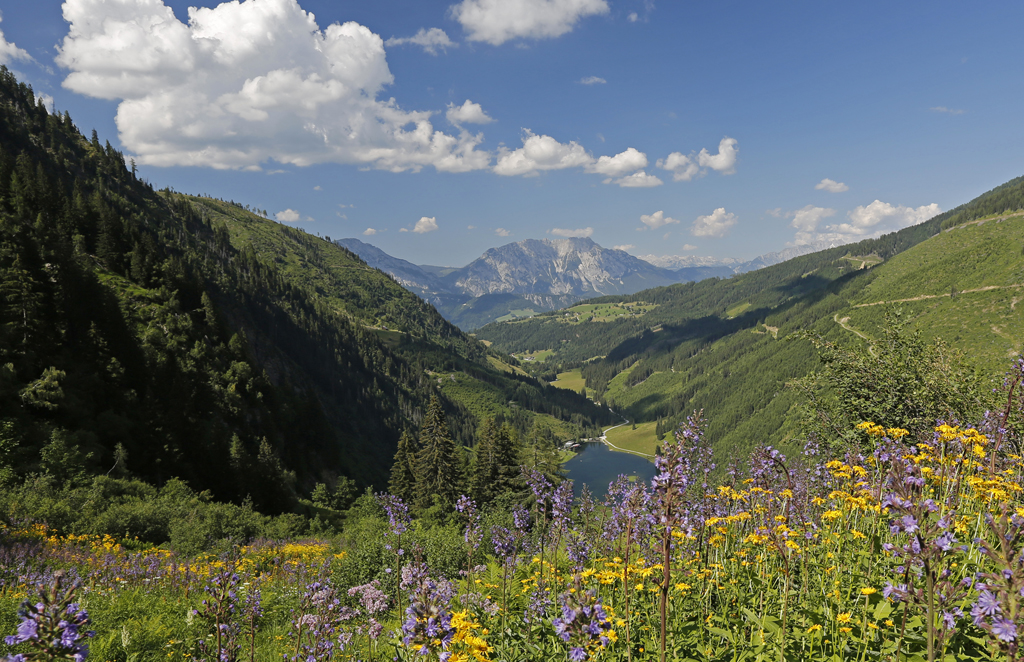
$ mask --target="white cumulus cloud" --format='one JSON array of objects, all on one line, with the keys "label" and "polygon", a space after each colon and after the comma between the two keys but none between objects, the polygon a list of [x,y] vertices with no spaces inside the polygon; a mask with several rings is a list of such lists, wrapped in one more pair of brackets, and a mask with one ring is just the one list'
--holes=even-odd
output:
[{"label": "white cumulus cloud", "polygon": [[935,203],[914,208],[901,205],[894,205],[876,200],[870,204],[859,206],[848,212],[846,222],[821,226],[821,221],[836,214],[834,209],[807,206],[794,212],[789,212],[785,215],[793,218],[791,224],[797,231],[792,244],[797,245],[824,242],[831,242],[836,245],[840,245],[878,236],[927,221],[943,210]]},{"label": "white cumulus cloud", "polygon": [[502,237],[508,237],[512,234],[509,230],[502,228],[498,228],[494,231],[496,235]]},{"label": "white cumulus cloud", "polygon": [[407,44],[419,45],[424,51],[432,55],[437,55],[438,50],[445,51],[450,47],[454,48],[459,45],[454,42],[452,42],[446,33],[440,28],[433,28],[427,29],[421,28],[414,36],[410,37],[400,38],[392,37],[385,42],[385,47],[397,46]]},{"label": "white cumulus cloud", "polygon": [[848,222],[826,227],[827,234],[843,235],[855,239],[871,236],[877,236],[883,233],[922,223],[942,212],[941,208],[935,203],[914,208],[901,205],[894,205],[877,200],[865,206],[859,206],[847,213]]},{"label": "white cumulus cloud", "polygon": [[456,106],[452,103],[448,104],[448,109],[445,116],[452,125],[459,126],[464,123],[481,124],[486,124],[495,121],[491,117],[487,115],[480,104],[474,103],[467,99],[462,106]]},{"label": "white cumulus cloud", "polygon": [[697,250],[698,247],[694,245],[689,244],[685,244],[681,247],[683,251],[693,251]]},{"label": "white cumulus cloud", "polygon": [[814,230],[822,219],[830,217],[836,213],[835,209],[819,207],[808,205],[800,209],[790,213],[793,218],[791,226],[801,231],[810,231]]},{"label": "white cumulus cloud", "polygon": [[735,225],[738,220],[735,214],[726,212],[724,207],[715,209],[711,214],[700,216],[694,221],[691,227],[691,233],[696,236],[721,237],[725,235],[731,227]]},{"label": "white cumulus cloud", "polygon": [[[7,42],[1,29],[0,32],[0,65],[7,65],[16,60],[32,61],[32,57],[25,50],[18,47],[12,42]],[[0,21],[2,21],[2,14],[0,14]]]},{"label": "white cumulus cloud", "polygon": [[670,224],[677,224],[681,221],[664,215],[664,212],[660,210],[650,215],[641,215],[640,219],[646,228],[653,229],[657,229]]},{"label": "white cumulus cloud", "polygon": [[700,173],[700,168],[693,159],[679,152],[674,152],[664,159],[659,159],[656,164],[659,168],[673,172],[673,181],[689,181]]},{"label": "white cumulus cloud", "polygon": [[621,245],[616,245],[612,248],[616,250],[627,251],[632,249],[636,246],[632,244],[623,244]]},{"label": "white cumulus cloud", "polygon": [[699,153],[692,153],[688,156],[680,152],[674,152],[664,159],[659,159],[656,164],[659,168],[672,172],[674,181],[689,181],[699,176],[703,177],[709,168],[726,175],[734,173],[738,152],[738,140],[726,137],[720,141],[718,153],[712,154],[705,148],[701,149]]},{"label": "white cumulus cloud", "polygon": [[365,236],[371,236],[376,235],[378,231],[376,229],[372,228],[368,228],[361,233]]},{"label": "white cumulus cloud", "polygon": [[573,229],[555,228],[550,230],[550,234],[562,237],[570,237],[584,238],[592,236],[594,230],[591,226],[586,228],[578,229]]},{"label": "white cumulus cloud", "polygon": [[621,187],[636,188],[643,188],[659,186],[664,182],[654,175],[648,175],[645,171],[641,171],[615,180],[613,182]]},{"label": "white cumulus cloud", "polygon": [[605,79],[597,76],[589,76],[582,78],[579,82],[584,85],[606,84],[607,82]]},{"label": "white cumulus cloud", "polygon": [[438,230],[438,225],[436,221],[436,217],[427,217],[423,216],[417,221],[412,231],[419,234],[424,234]]},{"label": "white cumulus cloud", "polygon": [[514,38],[530,38],[535,39],[556,37],[571,31],[579,20],[588,16],[605,14],[609,12],[609,6],[606,0],[463,0],[450,8],[451,16],[460,23],[471,41],[483,41],[497,46]]},{"label": "white cumulus cloud", "polygon": [[816,190],[822,190],[833,193],[839,193],[848,191],[849,187],[844,183],[835,181],[826,177],[814,186]]},{"label": "white cumulus cloud", "polygon": [[702,167],[707,167],[717,171],[723,174],[733,174],[735,171],[735,166],[738,152],[737,139],[726,137],[720,141],[718,154],[710,154],[707,149],[702,149],[697,157],[698,164]]},{"label": "white cumulus cloud", "polygon": [[290,208],[275,213],[275,219],[280,222],[290,223],[299,222],[313,222],[314,218],[308,217],[303,218],[299,212]]},{"label": "white cumulus cloud", "polygon": [[580,145],[574,141],[564,144],[547,135],[537,135],[528,129],[524,129],[523,147],[515,150],[500,149],[494,172],[500,175],[512,176],[517,175],[532,175],[540,171],[555,170],[589,165],[593,160],[590,154]]},{"label": "white cumulus cloud", "polygon": [[56,64],[70,70],[62,85],[79,94],[119,101],[116,120],[121,142],[142,164],[163,166],[189,165],[252,170],[271,160],[301,166],[333,161],[395,171],[418,170],[429,164],[442,171],[467,171],[489,167],[491,155],[476,149],[483,137],[462,131],[456,136],[433,129],[429,112],[402,110],[393,99],[377,100],[384,88],[393,82],[381,38],[355,21],[321,28],[296,0],[253,0],[223,3],[211,8],[189,7],[187,24],[178,20],[163,0],[65,0],[62,11],[70,29],[59,48]]},{"label": "white cumulus cloud", "polygon": [[604,184],[615,183],[622,187],[649,187],[661,185],[662,181],[655,176],[646,174],[642,169],[648,164],[647,155],[631,147],[613,156],[604,155],[596,159],[581,145],[574,141],[563,143],[548,135],[538,135],[527,129],[523,129],[523,147],[513,150],[503,146],[499,148],[494,173],[506,176],[537,176],[541,171],[582,168],[588,173],[605,175]]},{"label": "white cumulus cloud", "polygon": [[793,244],[800,245],[815,243],[819,239],[816,234],[817,227],[822,220],[835,215],[836,209],[818,207],[811,205],[807,205],[801,209],[785,214],[793,219],[789,225],[797,230]]},{"label": "white cumulus cloud", "polygon": [[648,165],[647,155],[631,147],[614,156],[602,156],[586,168],[587,172],[600,174],[610,177],[617,177],[643,169]]}]

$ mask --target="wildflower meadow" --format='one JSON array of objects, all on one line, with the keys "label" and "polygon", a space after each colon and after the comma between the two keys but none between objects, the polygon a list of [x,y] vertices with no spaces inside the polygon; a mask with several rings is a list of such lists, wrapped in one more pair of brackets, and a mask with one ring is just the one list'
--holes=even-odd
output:
[{"label": "wildflower meadow", "polygon": [[600,500],[524,467],[529,500],[484,511],[463,495],[444,519],[429,526],[392,494],[366,494],[351,509],[344,533],[334,538],[282,541],[258,540],[209,556],[185,557],[161,548],[106,536],[57,535],[41,523],[12,524],[3,531],[0,552],[0,614],[9,659],[278,661],[377,660],[472,661],[587,660],[1016,660],[1024,626],[1024,464],[1009,420],[1024,363],[1017,362],[1006,411],[991,413],[976,427],[941,421],[926,438],[870,421],[857,426],[858,444],[830,454],[810,444],[795,458],[768,447],[757,448],[744,466],[717,472],[703,438],[700,415],[689,418],[662,449],[651,484],[619,478]]}]

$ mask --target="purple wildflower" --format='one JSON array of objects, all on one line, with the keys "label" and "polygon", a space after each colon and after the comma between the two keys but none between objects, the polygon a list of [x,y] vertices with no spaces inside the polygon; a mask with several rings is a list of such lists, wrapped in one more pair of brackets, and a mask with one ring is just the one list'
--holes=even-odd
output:
[{"label": "purple wildflower", "polygon": [[1016,626],[1010,619],[1003,618],[996,618],[991,625],[991,633],[996,636],[999,640],[1006,642],[1014,642],[1017,633]]},{"label": "purple wildflower", "polygon": [[73,596],[79,585],[77,581],[66,581],[68,575],[58,570],[49,584],[39,587],[40,601],[34,604],[26,600],[19,610],[20,622],[15,635],[5,637],[4,641],[9,645],[28,644],[33,650],[29,653],[20,653],[8,658],[11,662],[65,658],[80,662],[84,661],[88,654],[88,647],[85,640],[94,636],[95,632],[83,630],[91,622],[87,613],[73,601]]}]

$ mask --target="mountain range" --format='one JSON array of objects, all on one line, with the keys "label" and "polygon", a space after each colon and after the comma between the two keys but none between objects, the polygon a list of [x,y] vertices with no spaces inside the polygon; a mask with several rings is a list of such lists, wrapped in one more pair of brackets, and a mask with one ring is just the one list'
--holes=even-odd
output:
[{"label": "mountain range", "polygon": [[708,256],[658,256],[651,254],[638,257],[656,266],[672,270],[679,270],[687,268],[702,267],[708,268],[719,267],[729,268],[735,274],[744,273],[780,263],[793,258],[834,247],[835,243],[827,242],[813,242],[785,248],[780,251],[766,253],[748,261],[744,261],[734,258],[716,258]]},{"label": "mountain range", "polygon": [[622,250],[604,248],[589,238],[529,239],[489,249],[480,257],[461,268],[419,265],[390,255],[376,247],[352,237],[334,242],[356,254],[369,265],[391,275],[397,282],[433,305],[447,319],[468,331],[492,322],[526,317],[572,305],[584,299],[609,295],[625,295],[656,287],[711,278],[724,278],[769,266],[829,246],[803,245],[763,255],[748,261],[692,256],[634,256]]},{"label": "mountain range", "polygon": [[[262,512],[289,511],[319,483],[383,487],[401,434],[420,426],[427,404],[437,398],[459,447],[471,447],[483,422],[500,418],[532,444],[594,435],[614,421],[610,406],[636,424],[629,434],[651,437],[639,452],[654,453],[656,438],[697,408],[708,413],[707,438],[722,461],[764,442],[792,451],[808,437],[799,424],[807,393],[800,389],[820,366],[811,336],[853,346],[880,335],[889,307],[900,306],[926,338],[940,336],[968,353],[988,376],[1023,350],[1021,239],[1023,232],[1024,178],[1018,178],[935,218],[892,234],[842,247],[799,246],[745,261],[690,257],[652,258],[658,265],[585,239],[527,240],[493,248],[462,269],[412,264],[355,239],[331,242],[269,219],[240,203],[156,189],[127,167],[122,153],[80,133],[67,114],[50,113],[29,88],[0,65],[0,481],[45,476],[55,484],[82,483],[86,476],[126,476],[161,486],[176,477],[222,501],[250,502]],[[468,335],[449,320],[471,328],[505,317]]]},{"label": "mountain range", "polygon": [[706,440],[714,447],[720,468],[760,444],[771,444],[787,453],[799,453],[819,419],[808,420],[809,401],[823,365],[816,347],[825,341],[843,349],[868,345],[873,357],[887,332],[905,323],[907,347],[921,348],[936,342],[935,362],[922,374],[905,374],[898,378],[916,385],[950,370],[946,362],[962,352],[984,384],[971,394],[981,411],[994,406],[991,394],[1007,399],[1000,387],[1009,364],[1024,351],[1024,317],[1018,307],[1024,299],[1024,268],[1021,239],[1024,234],[1024,177],[1020,177],[923,223],[872,239],[810,253],[725,279],[710,279],[622,295],[594,298],[570,308],[525,319],[489,324],[474,333],[501,351],[532,358],[529,368],[612,407],[636,425],[612,443],[641,453],[654,454],[658,435],[675,428],[687,415],[702,409],[708,420]]}]

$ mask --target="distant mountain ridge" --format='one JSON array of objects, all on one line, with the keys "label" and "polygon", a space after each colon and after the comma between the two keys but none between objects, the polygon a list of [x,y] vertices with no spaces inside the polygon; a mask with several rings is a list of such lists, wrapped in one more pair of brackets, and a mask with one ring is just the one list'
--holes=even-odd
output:
[{"label": "distant mountain ridge", "polygon": [[445,268],[416,264],[390,255],[374,246],[353,237],[334,242],[356,254],[369,265],[391,275],[398,283],[430,303],[449,320],[464,329],[474,329],[496,320],[527,316],[572,305],[584,299],[609,295],[625,295],[656,287],[717,277],[723,278],[773,265],[794,257],[821,250],[829,245],[812,244],[793,247],[759,256],[750,261],[696,256],[634,256],[622,250],[604,248],[589,238],[529,239],[489,249],[479,258],[462,268]]},{"label": "distant mountain ridge", "polygon": [[479,258],[462,268],[450,269],[418,265],[389,255],[378,248],[354,238],[336,240],[337,244],[355,253],[368,264],[389,274],[399,283],[431,303],[448,319],[464,328],[475,328],[517,311],[520,316],[560,308],[594,296],[624,294],[692,279],[686,274],[657,267],[624,251],[604,248],[588,238],[529,239],[489,249]]},{"label": "distant mountain ridge", "polygon": [[785,250],[753,260],[754,270],[731,277],[589,300],[587,305],[479,328],[474,335],[502,352],[540,356],[529,367],[558,374],[636,424],[630,443],[646,434],[652,452],[659,437],[695,411],[703,411],[708,422],[704,439],[714,450],[720,467],[762,443],[797,454],[808,437],[804,386],[823,365],[811,338],[819,338],[843,348],[881,341],[886,328],[904,324],[927,341],[942,337],[951,354],[961,351],[998,388],[1007,364],[1023,352],[1024,320],[1018,307],[1024,286],[1020,239],[1024,234],[1024,177],[1020,177],[924,222],[876,238],[811,252],[759,269],[755,263],[787,257]]},{"label": "distant mountain ridge", "polygon": [[563,299],[624,293],[628,291],[677,282],[673,274],[620,250],[603,248],[589,238],[567,238],[563,239],[530,239],[487,250],[484,255],[457,272],[454,284],[460,291],[475,296],[496,293],[515,293],[538,305],[550,305]]},{"label": "distant mountain ridge", "polygon": [[[716,269],[721,272],[713,275],[724,277],[733,274],[744,273],[783,262],[793,258],[831,248],[836,246],[831,242],[815,242],[786,248],[780,251],[766,253],[747,261],[742,261],[736,258],[716,258],[709,256],[657,256],[652,254],[639,256],[639,258],[659,267],[675,271],[697,268]],[[724,273],[727,269],[731,273]]]}]

